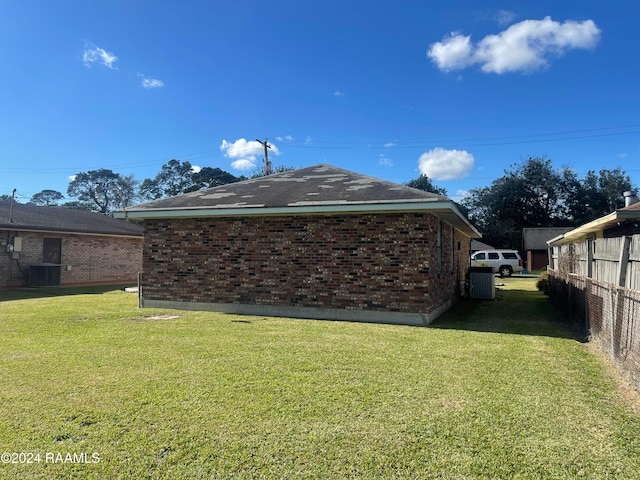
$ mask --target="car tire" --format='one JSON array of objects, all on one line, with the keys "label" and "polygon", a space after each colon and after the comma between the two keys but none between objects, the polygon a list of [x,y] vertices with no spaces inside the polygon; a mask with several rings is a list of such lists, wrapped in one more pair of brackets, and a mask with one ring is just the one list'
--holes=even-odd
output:
[{"label": "car tire", "polygon": [[501,266],[499,270],[499,273],[501,277],[509,277],[511,276],[513,272],[511,267],[507,265],[503,266]]}]

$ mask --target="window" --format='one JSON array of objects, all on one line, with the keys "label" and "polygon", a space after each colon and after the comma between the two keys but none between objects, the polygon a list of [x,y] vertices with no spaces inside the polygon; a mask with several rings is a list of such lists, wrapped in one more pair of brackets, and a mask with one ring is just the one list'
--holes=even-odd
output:
[{"label": "window", "polygon": [[61,264],[61,238],[44,238],[43,243],[43,263]]},{"label": "window", "polygon": [[499,260],[500,258],[498,253],[496,252],[489,252],[488,255],[488,259],[493,260]]},{"label": "window", "polygon": [[505,259],[517,259],[517,256],[515,252],[503,252],[503,255]]},{"label": "window", "polygon": [[475,261],[476,260],[485,260],[485,253],[479,253],[474,256]]}]

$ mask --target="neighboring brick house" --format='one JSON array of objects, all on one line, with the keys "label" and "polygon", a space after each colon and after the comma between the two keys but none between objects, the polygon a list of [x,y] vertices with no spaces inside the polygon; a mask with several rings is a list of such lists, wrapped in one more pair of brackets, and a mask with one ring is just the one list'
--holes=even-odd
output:
[{"label": "neighboring brick house", "polygon": [[481,236],[450,200],[444,197],[362,175],[327,165],[318,165],[155,201],[129,208],[118,216],[144,220],[142,306],[219,311],[231,313],[426,325],[453,304],[462,291],[470,257],[470,239]]},{"label": "neighboring brick house", "polygon": [[[6,202],[0,202],[0,287],[87,284],[135,282],[142,266],[142,226],[97,213],[61,207],[47,207]],[[46,279],[37,279],[44,271]]]}]

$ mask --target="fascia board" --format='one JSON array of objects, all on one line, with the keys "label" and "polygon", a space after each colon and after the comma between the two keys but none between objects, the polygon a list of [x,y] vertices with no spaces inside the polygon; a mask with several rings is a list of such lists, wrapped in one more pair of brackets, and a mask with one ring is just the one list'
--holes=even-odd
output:
[{"label": "fascia board", "polygon": [[[617,220],[619,215],[616,211],[610,214],[592,221],[566,233],[558,239],[552,239],[554,244],[564,244],[571,243],[596,232],[601,231],[606,228],[607,225]],[[550,240],[549,244],[551,244]]]},{"label": "fascia board", "polygon": [[127,210],[114,213],[114,217],[124,219],[148,219],[193,218],[261,216],[311,215],[319,215],[365,213],[422,212],[436,214],[452,213],[457,219],[455,227],[463,232],[476,238],[480,238],[481,234],[474,228],[451,201],[434,201],[432,202],[375,203],[349,204],[322,204],[298,206],[270,207],[194,208]]},{"label": "fascia board", "polygon": [[74,231],[63,229],[56,230],[49,228],[27,227],[19,225],[16,225],[9,227],[5,225],[0,225],[0,231],[13,231],[23,233],[39,233],[50,234],[65,235],[88,236],[110,237],[142,239],[143,234],[121,233],[108,233],[84,231]]}]

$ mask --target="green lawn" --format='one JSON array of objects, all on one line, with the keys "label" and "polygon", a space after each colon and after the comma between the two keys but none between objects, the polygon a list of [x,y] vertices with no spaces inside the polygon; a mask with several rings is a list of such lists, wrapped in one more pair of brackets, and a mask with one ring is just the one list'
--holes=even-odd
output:
[{"label": "green lawn", "polygon": [[[20,291],[0,291],[0,452],[27,452],[40,455],[40,462],[0,465],[0,478],[168,478],[320,478],[435,478],[458,479],[493,478],[636,478],[640,469],[640,417],[624,404],[603,364],[565,329],[543,295],[534,290],[535,279],[495,279],[503,284],[495,302],[462,302],[429,328],[236,316],[211,313],[137,309],[137,296],[116,289]],[[98,463],[59,463],[67,454]],[[180,318],[150,317],[176,314]]]}]

